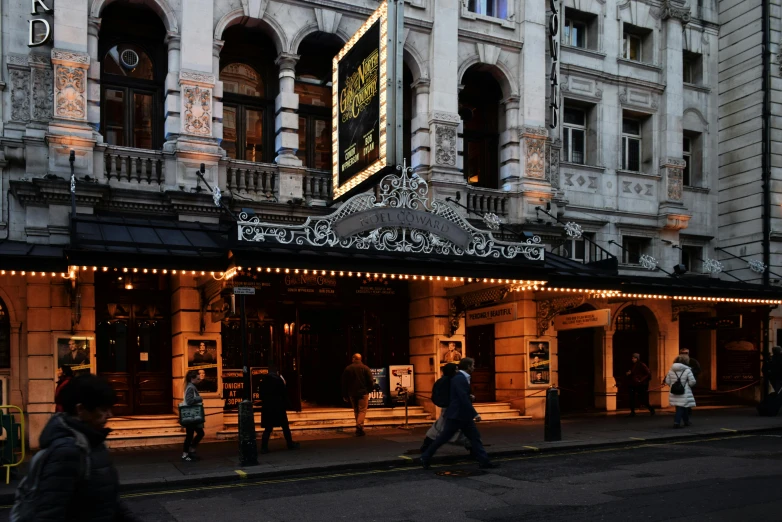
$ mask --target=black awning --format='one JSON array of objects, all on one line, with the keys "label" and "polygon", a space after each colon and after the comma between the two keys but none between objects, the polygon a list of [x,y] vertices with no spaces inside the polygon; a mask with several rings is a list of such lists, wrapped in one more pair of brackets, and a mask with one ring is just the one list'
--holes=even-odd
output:
[{"label": "black awning", "polygon": [[740,299],[782,299],[782,288],[774,286],[723,280],[705,276],[681,277],[620,276],[620,289],[626,294],[655,294],[675,296],[726,297]]},{"label": "black awning", "polygon": [[61,273],[68,271],[68,264],[65,259],[63,246],[29,244],[25,242],[8,240],[0,242],[0,269],[55,272]]},{"label": "black awning", "polygon": [[68,263],[74,265],[132,265],[136,267],[160,267],[163,263],[168,267],[174,268],[224,271],[227,267],[227,231],[216,224],[210,224],[136,218],[80,216],[73,220],[72,244],[66,253]]}]

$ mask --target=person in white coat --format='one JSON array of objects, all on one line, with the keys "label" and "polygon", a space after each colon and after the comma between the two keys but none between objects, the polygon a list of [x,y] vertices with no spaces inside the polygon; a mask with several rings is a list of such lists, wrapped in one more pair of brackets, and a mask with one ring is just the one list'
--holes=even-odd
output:
[{"label": "person in white coat", "polygon": [[[669,393],[669,401],[671,405],[676,407],[674,423],[674,428],[681,428],[682,421],[685,426],[690,426],[688,408],[694,408],[696,405],[692,391],[692,387],[696,384],[695,378],[689,366],[689,357],[686,355],[680,355],[675,360],[665,379],[665,383],[671,387]],[[681,384],[683,391],[678,387],[677,382]]]}]

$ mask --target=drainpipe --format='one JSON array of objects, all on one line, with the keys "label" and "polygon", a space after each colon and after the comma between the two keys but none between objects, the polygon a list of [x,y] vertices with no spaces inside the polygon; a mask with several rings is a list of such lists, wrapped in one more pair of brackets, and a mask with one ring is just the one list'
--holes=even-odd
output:
[{"label": "drainpipe", "polygon": [[763,262],[767,268],[763,274],[763,283],[766,287],[770,282],[771,261],[770,248],[771,219],[770,168],[770,156],[771,152],[770,143],[771,88],[771,76],[770,27],[770,0],[762,0],[762,65],[763,69],[762,78],[762,90],[764,94],[762,112],[762,167],[763,207],[762,211],[763,219],[762,226],[763,237],[762,241],[763,255]]}]

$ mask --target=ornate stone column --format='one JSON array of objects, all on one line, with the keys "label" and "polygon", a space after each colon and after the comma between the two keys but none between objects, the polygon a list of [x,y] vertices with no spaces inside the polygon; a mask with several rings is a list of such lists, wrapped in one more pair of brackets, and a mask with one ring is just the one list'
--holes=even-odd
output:
[{"label": "ornate stone column", "polygon": [[21,363],[22,359],[20,339],[22,322],[15,322],[10,324],[10,338],[11,366],[9,396],[10,404],[18,405],[23,408],[26,406],[23,403],[23,394],[21,388]]},{"label": "ornate stone column", "polygon": [[198,184],[196,172],[202,163],[206,166],[205,178],[213,187],[218,181],[218,162],[222,155],[213,133],[215,76],[210,73],[181,69],[179,73],[180,103],[179,107],[180,115],[179,135],[176,142],[176,185],[194,186]]},{"label": "ornate stone column", "polygon": [[[181,125],[180,104],[180,100],[181,96],[179,86],[180,55],[181,39],[178,32],[168,32],[165,39],[168,55],[168,71],[165,83],[165,111],[164,134],[166,141],[165,149],[173,149],[175,143],[179,135]],[[172,170],[167,168],[166,170],[167,174]],[[171,186],[176,181],[171,179]]]},{"label": "ornate stone column", "polygon": [[100,126],[100,78],[101,58],[98,54],[99,34],[101,22],[101,18],[90,17],[88,28],[88,54],[90,57],[90,65],[87,76],[88,107],[87,112],[87,121],[95,131],[101,131]]},{"label": "ornate stone column", "polygon": [[428,113],[430,89],[430,81],[425,78],[421,78],[413,84],[414,96],[414,112],[411,124],[411,152],[410,165],[416,173],[421,170],[425,170],[431,163],[430,150],[430,139],[428,117]]},{"label": "ornate stone column", "polygon": [[500,187],[508,186],[509,187],[521,180],[520,161],[520,143],[518,129],[518,119],[520,103],[520,96],[511,96],[502,101],[505,111],[505,127],[500,136]]},{"label": "ornate stone column", "polygon": [[212,57],[213,65],[213,73],[216,79],[214,94],[213,136],[219,143],[223,138],[223,83],[219,80],[220,74],[220,54],[225,42],[221,40],[213,40],[213,53]]},{"label": "ornate stone column", "polygon": [[299,145],[298,129],[298,118],[299,96],[294,92],[295,82],[295,66],[299,59],[298,55],[287,53],[281,53],[274,62],[279,68],[279,93],[275,101],[275,151],[277,155],[276,161],[279,165],[299,167],[303,164],[296,154]]}]

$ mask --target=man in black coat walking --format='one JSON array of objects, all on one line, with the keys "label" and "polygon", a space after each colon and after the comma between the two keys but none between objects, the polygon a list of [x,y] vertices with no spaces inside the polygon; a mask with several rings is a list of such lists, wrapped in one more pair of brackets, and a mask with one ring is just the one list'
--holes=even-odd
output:
[{"label": "man in black coat walking", "polygon": [[373,390],[374,384],[374,379],[370,369],[362,363],[362,358],[361,354],[357,353],[352,356],[352,363],[344,371],[342,377],[342,385],[343,399],[352,405],[356,422],[356,436],[361,436],[365,435],[364,428],[364,422],[368,406],[368,395]]},{"label": "man in black coat walking", "polygon": [[36,495],[35,518],[36,522],[128,522],[137,520],[119,499],[119,479],[104,442],[110,430],[105,427],[107,421],[111,416],[111,409],[117,399],[114,391],[106,380],[91,374],[75,377],[62,391],[64,413],[55,414],[46,425],[40,437],[40,448],[49,450],[39,476],[38,491]]},{"label": "man in black coat walking", "polygon": [[439,447],[448,442],[457,431],[461,430],[471,443],[473,455],[478,459],[481,468],[493,468],[499,466],[490,461],[489,457],[483,446],[475,422],[480,421],[480,417],[472,404],[470,393],[470,377],[474,370],[474,358],[462,358],[459,362],[459,371],[451,378],[450,401],[445,413],[446,421],[445,426],[436,439],[421,456],[421,465],[428,470],[431,459]]},{"label": "man in black coat walking", "polygon": [[261,412],[261,427],[264,428],[262,438],[261,453],[265,454],[269,452],[268,443],[274,427],[281,427],[289,450],[299,449],[300,444],[293,442],[287,415],[288,396],[285,379],[280,375],[277,366],[273,364],[269,368],[269,372],[262,380],[260,388],[260,397],[262,401]]}]

